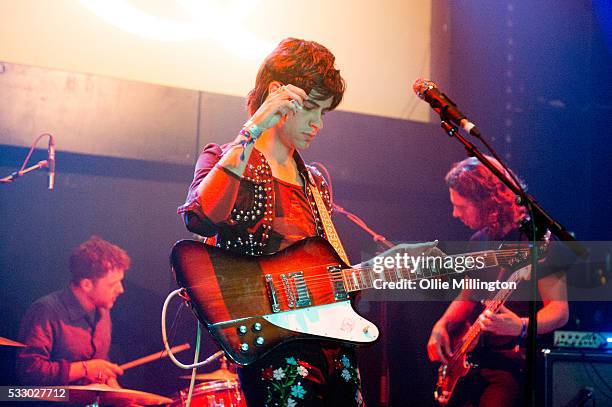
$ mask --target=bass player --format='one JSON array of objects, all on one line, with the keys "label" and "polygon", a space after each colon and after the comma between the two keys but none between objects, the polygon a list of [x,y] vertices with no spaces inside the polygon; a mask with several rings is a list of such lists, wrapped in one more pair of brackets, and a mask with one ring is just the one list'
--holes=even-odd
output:
[{"label": "bass player", "polygon": [[[472,369],[459,384],[452,395],[437,395],[439,403],[446,404],[450,400],[449,406],[483,406],[507,407],[520,405],[521,397],[522,372],[524,365],[524,353],[521,346],[526,334],[527,322],[527,301],[502,306],[496,314],[486,310],[479,315],[477,323],[483,333],[476,354],[479,369]],[[445,178],[453,208],[453,216],[475,232],[469,241],[476,247],[479,241],[514,241],[525,240],[518,228],[519,222],[524,215],[524,208],[517,205],[512,191],[503,184],[484,166],[476,158],[472,157],[455,164]],[[450,334],[476,317],[481,310],[473,292],[469,290],[463,290],[434,325],[427,347],[430,360],[448,364],[453,354]],[[543,305],[537,314],[538,334],[545,334],[565,325],[569,316],[565,273],[553,267],[540,267],[538,273],[538,289]],[[492,270],[496,273],[491,277],[503,281],[507,279],[511,271],[504,269]],[[500,169],[499,163],[491,157],[487,157]],[[518,289],[529,287],[526,283]]]}]

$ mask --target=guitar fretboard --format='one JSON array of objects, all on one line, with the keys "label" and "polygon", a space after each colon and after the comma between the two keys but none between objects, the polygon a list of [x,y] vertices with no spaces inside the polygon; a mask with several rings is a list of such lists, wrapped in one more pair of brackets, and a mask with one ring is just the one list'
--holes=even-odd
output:
[{"label": "guitar fretboard", "polygon": [[[475,322],[470,327],[464,336],[461,345],[452,357],[455,358],[460,358],[471,349],[472,345],[478,338],[481,332],[481,328],[479,323]],[[486,306],[485,310],[490,310],[494,315],[514,291],[514,288],[503,288],[498,291],[494,298],[485,302]],[[508,278],[507,282],[517,282],[521,281],[520,270],[515,272]],[[508,287],[512,287],[511,283]]]},{"label": "guitar fretboard", "polygon": [[[385,282],[391,282],[414,281],[423,279],[440,277],[453,274],[461,274],[470,270],[494,267],[500,265],[500,255],[503,259],[507,250],[490,250],[485,251],[434,258],[436,257],[425,258],[415,264],[409,259],[407,264],[402,264],[402,267],[386,268],[383,267],[383,271],[376,271],[373,266],[363,267],[357,267],[341,270],[341,277],[345,288],[347,292],[352,292],[375,287],[373,283],[377,280],[381,280]],[[454,265],[457,258],[461,257],[465,258],[468,256],[475,258],[482,257],[483,267],[481,263],[477,264],[473,264],[470,268],[463,264],[463,271],[459,272],[454,268],[444,268],[445,259],[450,258]],[[441,261],[435,261],[430,259],[441,259]],[[515,249],[512,253],[516,254]]]}]

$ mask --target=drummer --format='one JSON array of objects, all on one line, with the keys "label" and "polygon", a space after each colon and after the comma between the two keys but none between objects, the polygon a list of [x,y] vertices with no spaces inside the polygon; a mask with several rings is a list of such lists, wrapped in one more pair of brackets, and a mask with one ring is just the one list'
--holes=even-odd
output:
[{"label": "drummer", "polygon": [[123,249],[96,236],[93,236],[74,250],[70,258],[71,281],[67,287],[43,297],[32,304],[22,319],[19,336],[26,346],[18,353],[16,367],[18,380],[24,385],[52,385],[85,384],[96,382],[118,387],[117,376],[123,374],[123,369],[107,360],[111,341],[111,327],[110,310],[118,296],[124,292],[122,282],[125,270],[130,267],[130,257]]}]

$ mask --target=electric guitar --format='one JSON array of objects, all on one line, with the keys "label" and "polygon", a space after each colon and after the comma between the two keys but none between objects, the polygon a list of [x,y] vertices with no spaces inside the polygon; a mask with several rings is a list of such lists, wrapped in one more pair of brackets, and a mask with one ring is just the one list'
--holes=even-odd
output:
[{"label": "electric guitar", "polygon": [[[495,314],[507,300],[514,291],[513,285],[508,284],[508,288],[503,288],[498,291],[493,299],[484,301],[485,309],[483,310],[461,338],[453,347],[454,351],[446,364],[442,364],[439,368],[437,381],[434,392],[434,398],[440,405],[444,406],[449,402],[458,381],[467,374],[474,364],[468,360],[470,352],[477,346],[482,331],[478,319],[488,310]],[[507,282],[514,282],[519,283],[530,279],[531,271],[531,264],[517,270],[508,278]],[[547,232],[545,237],[538,247],[538,251],[541,256],[547,249],[549,242],[550,232]]]},{"label": "electric guitar", "polygon": [[[401,268],[376,272],[372,266],[349,266],[342,261],[328,242],[318,236],[302,240],[275,254],[255,257],[237,254],[193,240],[181,240],[174,245],[171,255],[171,264],[178,284],[196,316],[226,353],[231,360],[241,365],[249,365],[281,344],[291,340],[312,338],[336,340],[358,344],[372,343],[379,337],[377,326],[354,312],[351,302],[351,293],[373,287],[377,280],[392,282],[430,278],[456,273],[453,269]],[[513,250],[492,250],[455,256],[482,256],[484,267],[493,267],[503,264],[513,264],[528,258],[529,248]]]}]

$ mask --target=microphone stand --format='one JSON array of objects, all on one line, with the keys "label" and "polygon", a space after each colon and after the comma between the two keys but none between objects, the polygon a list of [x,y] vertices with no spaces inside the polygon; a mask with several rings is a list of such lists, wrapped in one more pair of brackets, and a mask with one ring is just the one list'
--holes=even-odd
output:
[{"label": "microphone stand", "polygon": [[[7,184],[13,182],[17,179],[28,173],[39,169],[48,168],[51,166],[51,171],[55,170],[54,169],[53,165],[55,157],[54,147],[55,145],[53,136],[49,133],[44,133],[39,135],[32,145],[20,169],[3,178],[0,179],[0,184]],[[49,137],[49,141],[48,160],[43,160],[32,166],[25,168],[33,152],[35,147],[43,137]],[[53,184],[50,180],[49,189],[53,189]]]},{"label": "microphone stand", "polygon": [[332,206],[335,211],[344,215],[355,224],[371,236],[374,241],[384,247],[384,249],[389,249],[395,246],[390,242],[383,236],[375,232],[370,228],[367,225],[362,219],[350,212],[345,209],[334,202]]},{"label": "microphone stand", "polygon": [[[536,243],[538,236],[542,237],[547,229],[562,241],[577,255],[582,258],[586,258],[588,254],[585,248],[560,224],[544,211],[531,195],[526,194],[519,182],[515,182],[489,160],[469,141],[458,132],[458,128],[450,123],[441,112],[441,127],[449,137],[457,139],[465,148],[469,156],[474,156],[486,167],[517,196],[517,203],[525,206],[530,214],[532,227],[528,234],[532,236],[531,259],[531,292],[533,297],[529,304],[527,339],[526,371],[524,395],[524,405],[536,407],[536,349],[537,321],[536,300],[538,291],[537,280],[537,256]],[[483,140],[481,135],[477,137],[496,155],[491,147]],[[498,157],[500,163],[509,174],[512,174]]]},{"label": "microphone stand", "polygon": [[0,184],[10,183],[30,172],[40,169],[47,168],[49,164],[48,160],[42,160],[36,164],[22,170],[16,171],[5,177],[0,179]]},{"label": "microphone stand", "polygon": [[[442,119],[441,125],[445,132],[451,137],[455,138],[462,143],[467,151],[469,156],[474,156],[498,178],[502,182],[517,195],[518,203],[526,207],[532,215],[533,222],[536,222],[538,232],[543,234],[547,229],[561,240],[577,255],[585,259],[588,254],[587,250],[576,240],[574,236],[548,214],[544,210],[531,195],[526,194],[524,190],[510,179],[485,157],[474,145],[459,134],[457,127]],[[498,159],[501,165],[507,168],[502,161]]]}]

